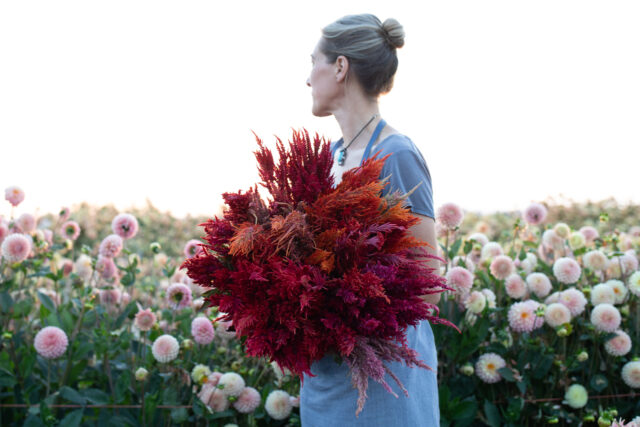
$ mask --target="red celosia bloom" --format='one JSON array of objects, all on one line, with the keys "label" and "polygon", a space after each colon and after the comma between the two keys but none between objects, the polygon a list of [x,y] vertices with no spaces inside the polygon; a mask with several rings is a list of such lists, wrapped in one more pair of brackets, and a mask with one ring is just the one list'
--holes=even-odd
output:
[{"label": "red celosia bloom", "polygon": [[239,337],[244,337],[247,355],[267,357],[297,375],[310,374],[310,366],[329,352],[338,353],[349,365],[354,386],[359,389],[358,414],[365,402],[368,379],[372,378],[391,391],[384,379],[386,372],[399,383],[386,364],[393,361],[402,361],[409,365],[430,369],[406,343],[406,329],[424,320],[456,326],[438,316],[438,307],[423,301],[420,296],[449,289],[445,279],[435,274],[425,263],[425,258],[434,258],[423,249],[425,243],[411,236],[407,229],[420,221],[403,204],[405,196],[396,193],[383,197],[384,181],[378,180],[385,159],[368,160],[361,166],[345,173],[341,183],[334,188],[331,173],[332,161],[329,144],[316,134],[312,142],[307,131],[295,132],[288,151],[279,139],[276,145],[280,160],[276,163],[270,150],[258,139],[259,148],[256,154],[262,184],[273,197],[267,205],[260,197],[256,188],[243,192],[223,194],[227,207],[222,217],[202,223],[205,231],[203,252],[184,262],[182,266],[196,283],[209,289],[205,296],[207,302],[227,314],[222,320],[231,320]]}]

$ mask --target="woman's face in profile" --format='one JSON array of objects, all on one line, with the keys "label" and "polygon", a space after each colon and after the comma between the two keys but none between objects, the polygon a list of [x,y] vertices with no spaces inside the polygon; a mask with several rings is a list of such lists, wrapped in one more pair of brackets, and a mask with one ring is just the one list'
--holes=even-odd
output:
[{"label": "woman's face in profile", "polygon": [[336,64],[329,63],[326,56],[322,52],[320,48],[321,40],[316,46],[311,56],[312,64],[311,72],[306,82],[307,86],[311,87],[313,104],[312,107],[312,113],[316,116],[327,116],[332,114],[334,104],[340,92],[340,86],[336,77],[337,72]]}]

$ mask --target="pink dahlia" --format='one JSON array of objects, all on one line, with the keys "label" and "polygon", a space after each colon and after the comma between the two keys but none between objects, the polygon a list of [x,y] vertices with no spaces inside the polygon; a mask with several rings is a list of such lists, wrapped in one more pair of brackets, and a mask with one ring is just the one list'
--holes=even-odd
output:
[{"label": "pink dahlia", "polygon": [[621,330],[616,330],[615,332],[616,336],[608,340],[605,344],[605,349],[610,355],[617,356],[623,356],[627,354],[631,350],[632,344],[630,336],[625,332]]},{"label": "pink dahlia", "polygon": [[101,304],[109,306],[113,306],[120,303],[121,296],[121,292],[117,289],[103,289],[99,291],[99,299]]},{"label": "pink dahlia", "polygon": [[557,234],[553,229],[549,229],[543,232],[542,238],[542,242],[545,247],[550,249],[561,250],[564,246],[564,239]]},{"label": "pink dahlia", "polygon": [[36,221],[34,216],[28,213],[24,213],[16,219],[16,223],[22,232],[22,233],[29,234],[35,230],[36,226]]},{"label": "pink dahlia", "polygon": [[175,359],[178,355],[179,351],[179,344],[177,340],[171,335],[166,334],[162,335],[155,340],[152,347],[152,353],[154,357],[158,362],[162,363],[166,363],[170,362]]},{"label": "pink dahlia", "polygon": [[205,317],[197,317],[192,321],[191,328],[191,332],[194,339],[197,343],[203,345],[207,345],[213,341],[214,337],[214,329],[212,324],[210,320]]},{"label": "pink dahlia", "polygon": [[592,288],[590,297],[591,303],[595,306],[605,303],[611,304],[615,304],[615,294],[613,288],[609,284],[601,283]]},{"label": "pink dahlia", "polygon": [[290,399],[290,395],[286,392],[282,390],[273,390],[267,397],[265,404],[265,409],[268,414],[272,418],[276,420],[283,420],[287,418],[290,414],[292,410],[292,407]]},{"label": "pink dahlia", "polygon": [[540,328],[544,322],[543,318],[538,318],[535,312],[539,305],[536,301],[528,300],[527,301],[515,303],[510,308],[508,312],[508,319],[510,327],[513,331],[520,332],[531,332],[532,330]]},{"label": "pink dahlia", "polygon": [[533,293],[539,298],[544,298],[549,294],[552,289],[551,283],[548,277],[543,273],[535,272],[528,275],[526,279],[527,285],[529,290]]},{"label": "pink dahlia", "polygon": [[473,282],[473,276],[470,271],[462,267],[454,267],[448,271],[446,275],[447,283],[453,285],[454,288],[460,292],[467,292],[471,289]]},{"label": "pink dahlia", "polygon": [[596,306],[591,313],[591,323],[595,326],[596,330],[606,332],[613,332],[619,328],[621,321],[621,315],[617,308],[610,304],[603,303]]},{"label": "pink dahlia", "polygon": [[25,195],[24,191],[20,188],[16,186],[12,186],[5,189],[5,199],[11,203],[14,207],[19,205],[24,199]]},{"label": "pink dahlia", "polygon": [[65,352],[68,345],[68,339],[66,333],[60,328],[53,326],[47,326],[39,331],[36,335],[34,341],[34,346],[39,355],[47,359],[54,359],[63,355]]},{"label": "pink dahlia", "polygon": [[622,369],[621,375],[623,380],[629,387],[634,388],[640,388],[640,361],[630,361],[625,364]]},{"label": "pink dahlia", "polygon": [[598,232],[594,227],[589,226],[585,226],[581,228],[580,228],[579,232],[582,233],[585,238],[586,242],[591,242],[595,240],[595,239],[599,237],[599,233]]},{"label": "pink dahlia", "polygon": [[496,242],[489,242],[482,247],[481,258],[484,260],[497,257],[503,254],[503,250],[500,244]]},{"label": "pink dahlia", "polygon": [[486,353],[481,355],[475,365],[475,372],[482,381],[486,383],[495,383],[500,381],[502,377],[498,370],[506,366],[506,362],[502,357],[495,353]]},{"label": "pink dahlia", "polygon": [[136,218],[132,215],[127,213],[123,213],[116,216],[113,220],[111,225],[112,231],[123,239],[129,239],[133,237],[137,234],[138,230],[138,222]]},{"label": "pink dahlia", "polygon": [[559,302],[559,299],[561,292],[557,291],[555,293],[554,291],[551,295],[547,296],[545,300],[544,299],[544,304],[548,305],[554,303]]},{"label": "pink dahlia", "polygon": [[587,302],[587,300],[583,293],[579,290],[573,287],[571,287],[561,292],[558,301],[569,308],[572,316],[577,316],[581,314],[584,310]]},{"label": "pink dahlia", "polygon": [[208,402],[208,406],[215,412],[221,412],[227,410],[230,406],[230,402],[227,396],[220,389],[216,388],[213,392]]},{"label": "pink dahlia", "polygon": [[192,294],[189,287],[182,283],[172,283],[168,288],[166,293],[166,297],[169,307],[176,309],[180,309],[185,308],[190,306],[192,298]]},{"label": "pink dahlia", "polygon": [[70,209],[67,207],[62,207],[59,212],[59,220],[63,222],[67,220],[69,218],[70,214]]},{"label": "pink dahlia", "polygon": [[583,256],[583,260],[585,267],[595,271],[601,271],[606,269],[608,265],[608,260],[606,256],[602,251],[598,250],[593,250],[588,252]]},{"label": "pink dahlia", "polygon": [[149,331],[153,326],[157,320],[156,315],[152,312],[150,308],[144,310],[140,310],[136,313],[134,321],[134,325],[141,331]]},{"label": "pink dahlia", "polygon": [[217,386],[222,391],[225,396],[231,396],[238,397],[242,391],[245,387],[245,382],[243,378],[238,374],[233,372],[229,372],[224,374],[219,378]]},{"label": "pink dahlia", "polygon": [[67,221],[60,227],[60,233],[62,236],[71,240],[76,240],[79,236],[81,229],[77,222],[73,221]]},{"label": "pink dahlia", "polygon": [[245,387],[241,392],[237,399],[233,404],[234,407],[238,412],[246,414],[255,411],[261,403],[261,397],[259,392],[255,388],[249,387]]},{"label": "pink dahlia", "polygon": [[472,234],[471,234],[468,239],[468,240],[477,242],[480,246],[483,246],[489,242],[488,238],[487,237],[484,233],[477,232]]},{"label": "pink dahlia", "polygon": [[96,271],[100,274],[101,278],[106,279],[110,279],[117,275],[117,268],[112,258],[105,257],[103,256],[99,256],[96,262],[96,266],[95,267]]},{"label": "pink dahlia", "polygon": [[2,257],[6,259],[10,263],[15,263],[24,261],[28,257],[31,250],[31,242],[25,235],[16,233],[17,234],[12,234],[5,238],[2,244],[1,249]]},{"label": "pink dahlia", "polygon": [[509,276],[505,281],[505,289],[508,296],[513,299],[521,299],[527,295],[527,289],[525,283],[519,275],[514,273]]},{"label": "pink dahlia", "polygon": [[7,224],[5,224],[0,218],[0,244],[2,243],[5,238],[9,235],[9,229]]},{"label": "pink dahlia", "polygon": [[558,281],[564,284],[571,284],[576,283],[579,279],[581,274],[581,270],[580,265],[573,259],[564,257],[558,259],[553,266],[553,271],[554,275]]},{"label": "pink dahlia", "polygon": [[546,307],[545,314],[545,320],[548,325],[555,328],[571,321],[571,314],[568,308],[564,305],[560,303],[552,303]]},{"label": "pink dahlia", "polygon": [[440,207],[439,207],[436,213],[436,222],[440,224],[447,229],[452,230],[459,226],[462,222],[464,215],[462,209],[457,205],[453,203],[446,203]]},{"label": "pink dahlia", "polygon": [[116,257],[121,251],[123,247],[123,239],[119,235],[115,234],[111,234],[103,239],[100,245],[99,250],[99,254],[104,257],[111,258]]},{"label": "pink dahlia", "polygon": [[503,255],[499,255],[493,259],[490,265],[490,271],[493,276],[500,280],[506,279],[508,277],[513,273],[515,268],[512,260],[509,256]]},{"label": "pink dahlia", "polygon": [[523,216],[526,222],[532,225],[536,225],[542,223],[546,218],[547,214],[547,210],[545,206],[541,204],[537,203],[531,203],[525,210]]},{"label": "pink dahlia", "polygon": [[466,269],[471,273],[474,273],[475,269],[475,264],[469,255],[468,257],[455,256],[452,260],[452,264],[451,262],[452,267],[456,267],[457,266],[462,267]]},{"label": "pink dahlia", "polygon": [[196,239],[193,239],[188,241],[185,245],[184,250],[184,254],[187,259],[193,258],[195,256],[203,252],[202,246],[201,248],[202,243],[201,241]]}]

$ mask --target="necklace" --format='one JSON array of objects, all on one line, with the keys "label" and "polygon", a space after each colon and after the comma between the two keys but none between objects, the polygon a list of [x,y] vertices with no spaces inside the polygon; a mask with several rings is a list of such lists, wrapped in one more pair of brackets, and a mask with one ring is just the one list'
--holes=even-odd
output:
[{"label": "necklace", "polygon": [[352,139],[349,143],[348,145],[347,145],[339,151],[338,162],[339,166],[343,166],[345,162],[347,154],[347,150],[350,146],[364,130],[378,115],[376,112],[371,118],[360,130]]}]

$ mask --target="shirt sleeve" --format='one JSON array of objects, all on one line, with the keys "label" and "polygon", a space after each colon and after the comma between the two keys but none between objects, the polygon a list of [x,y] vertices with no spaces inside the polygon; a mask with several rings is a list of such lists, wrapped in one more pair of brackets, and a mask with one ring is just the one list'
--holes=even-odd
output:
[{"label": "shirt sleeve", "polygon": [[384,194],[398,190],[403,194],[407,193],[415,187],[418,186],[411,195],[407,198],[407,204],[412,212],[434,218],[432,187],[431,178],[427,165],[420,153],[404,148],[392,153],[385,162],[382,169],[381,178],[389,177],[389,185],[384,189]]}]

